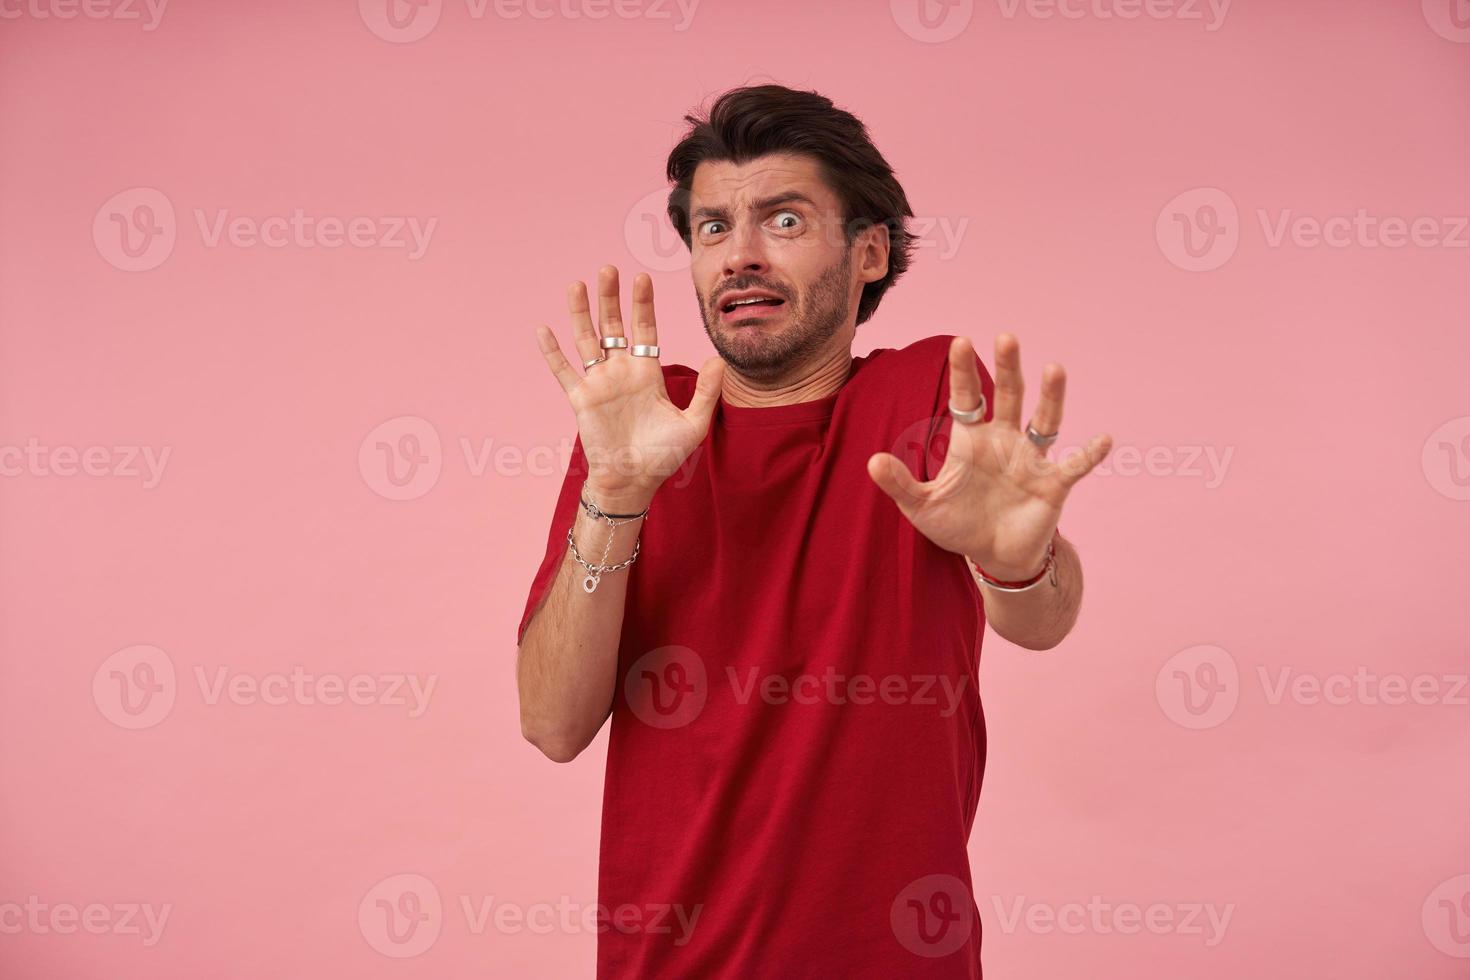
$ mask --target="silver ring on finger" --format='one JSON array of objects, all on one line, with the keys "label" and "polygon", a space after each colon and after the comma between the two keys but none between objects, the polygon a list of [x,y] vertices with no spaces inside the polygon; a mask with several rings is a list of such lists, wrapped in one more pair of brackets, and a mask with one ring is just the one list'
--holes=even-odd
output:
[{"label": "silver ring on finger", "polygon": [[604,350],[628,348],[628,343],[626,337],[616,336],[600,337],[600,347]]},{"label": "silver ring on finger", "polygon": [[659,357],[660,349],[658,345],[652,345],[640,344],[631,346],[630,352],[631,356],[650,357],[655,358]]},{"label": "silver ring on finger", "polygon": [[1060,432],[1044,435],[1037,431],[1029,420],[1026,427],[1026,434],[1028,438],[1033,444],[1042,449],[1046,449],[1056,442]]},{"label": "silver ring on finger", "polygon": [[948,407],[948,411],[954,420],[964,424],[975,424],[981,422],[987,407],[987,400],[982,392],[978,407],[972,410],[964,410],[958,409],[951,403]]},{"label": "silver ring on finger", "polygon": [[583,361],[584,370],[588,370],[593,366],[606,360],[606,354],[595,358]]}]

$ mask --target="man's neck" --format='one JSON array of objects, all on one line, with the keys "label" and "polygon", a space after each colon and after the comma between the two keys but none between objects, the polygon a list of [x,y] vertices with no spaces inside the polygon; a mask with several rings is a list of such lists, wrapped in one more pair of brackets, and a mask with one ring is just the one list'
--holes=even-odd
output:
[{"label": "man's neck", "polygon": [[721,395],[725,404],[736,407],[769,407],[817,400],[834,394],[840,390],[850,375],[853,359],[850,349],[840,349],[800,379],[770,387],[762,387],[752,383],[727,366]]}]

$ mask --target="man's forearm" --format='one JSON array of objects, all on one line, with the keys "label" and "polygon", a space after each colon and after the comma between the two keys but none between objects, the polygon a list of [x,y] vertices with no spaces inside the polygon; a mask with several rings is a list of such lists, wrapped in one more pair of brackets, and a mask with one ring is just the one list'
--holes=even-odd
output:
[{"label": "man's forearm", "polygon": [[987,586],[967,562],[983,596],[986,618],[996,633],[1011,642],[1028,649],[1045,650],[1056,646],[1070,632],[1078,616],[1082,591],[1082,572],[1080,560],[1073,546],[1058,534],[1056,538],[1055,556],[1057,584],[1054,588],[1048,580],[1023,592],[1004,592]]},{"label": "man's forearm", "polygon": [[[543,604],[527,626],[517,656],[517,676],[522,734],[553,761],[569,762],[589,744],[609,715],[615,694],[617,661],[625,606],[628,574],[633,566],[603,574],[595,591],[589,594],[581,587],[588,570],[574,560],[568,548]],[[584,560],[615,565],[630,556],[643,521],[639,520],[618,526],[606,559],[602,557],[610,530],[606,523],[591,517],[579,507],[573,537]],[[611,512],[641,512],[643,504],[607,502]]]}]

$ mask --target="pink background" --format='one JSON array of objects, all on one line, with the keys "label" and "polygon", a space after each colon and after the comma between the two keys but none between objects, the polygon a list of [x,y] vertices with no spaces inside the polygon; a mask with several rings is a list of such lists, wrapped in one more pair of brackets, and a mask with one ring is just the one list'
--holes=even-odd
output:
[{"label": "pink background", "polygon": [[[704,0],[692,14],[648,0],[601,19],[575,0],[542,17],[433,0],[394,28],[381,1],[236,5],[174,0],[158,20],[78,16],[60,0],[27,0],[0,20],[0,638],[0,975],[11,978],[592,976],[596,935],[582,927],[495,926],[463,909],[594,904],[604,736],[570,766],[554,766],[519,738],[512,634],[543,546],[574,418],[534,347],[533,325],[546,322],[570,349],[562,289],[608,262],[654,274],[666,362],[697,365],[711,354],[671,232],[645,222],[662,211],[662,167],[685,110],[729,86],[769,80],[818,89],[864,118],[929,228],[916,265],[858,334],[857,354],[943,332],[971,335],[988,361],[995,332],[1016,331],[1032,387],[1045,360],[1064,362],[1071,378],[1063,447],[1109,430],[1119,450],[1075,492],[1063,522],[1085,559],[1088,589],[1079,628],[1057,651],[1031,654],[988,634],[981,676],[992,750],[971,850],[988,976],[1459,978],[1470,972],[1470,749],[1465,552],[1470,505],[1468,249],[1470,8],[1443,2],[1238,0],[1219,22],[1202,2],[1172,16],[1106,17],[1126,4],[1089,0],[1064,18],[1039,3],[961,2],[920,21],[913,1],[801,5]],[[299,210],[315,219],[394,218],[436,223],[423,254],[289,237],[281,248],[208,237],[218,212],[257,221]],[[296,669],[388,696],[393,674],[434,680],[427,708],[214,694],[217,676],[261,680]],[[1048,930],[1042,915],[1103,903],[1230,909],[1222,937],[1206,923],[1122,935],[1107,924]],[[1291,221],[1357,214],[1424,220],[1418,242],[1393,247],[1361,229],[1328,246]],[[1405,704],[1365,680],[1333,705],[1277,688],[1280,679],[1360,672],[1439,692]],[[378,902],[414,893],[426,914],[415,936],[384,937]],[[171,908],[156,942],[125,927],[128,902]],[[138,256],[124,253],[114,216],[162,231]],[[131,474],[127,447],[169,454],[159,480]],[[60,930],[94,904],[99,933]],[[69,468],[63,448],[93,452],[92,475]]]}]

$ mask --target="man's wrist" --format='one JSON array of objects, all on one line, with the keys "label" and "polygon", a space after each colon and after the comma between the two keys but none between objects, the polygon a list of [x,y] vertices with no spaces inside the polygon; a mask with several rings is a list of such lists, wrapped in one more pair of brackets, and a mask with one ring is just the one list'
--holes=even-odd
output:
[{"label": "man's wrist", "polygon": [[583,498],[605,513],[612,515],[627,515],[638,514],[649,508],[653,495],[651,491],[635,489],[604,490],[587,481],[582,488]]},{"label": "man's wrist", "polygon": [[986,579],[1004,585],[1035,582],[1046,574],[1055,563],[1055,549],[1060,540],[1060,535],[1054,532],[1046,547],[1037,559],[1024,567],[1010,566],[997,563],[985,563],[968,554],[967,561],[982,581]]}]

